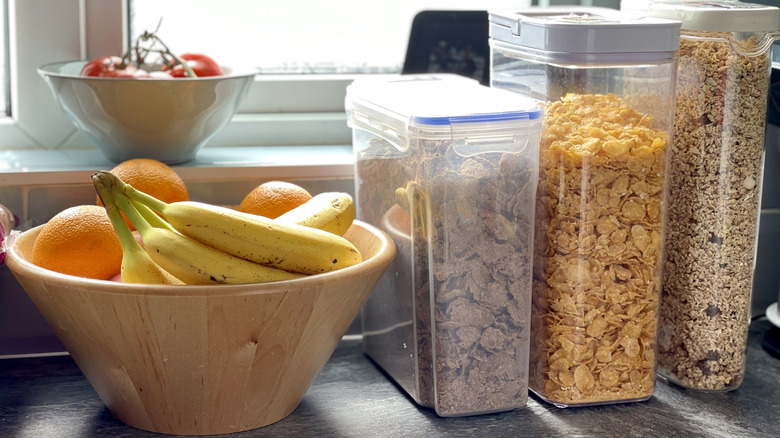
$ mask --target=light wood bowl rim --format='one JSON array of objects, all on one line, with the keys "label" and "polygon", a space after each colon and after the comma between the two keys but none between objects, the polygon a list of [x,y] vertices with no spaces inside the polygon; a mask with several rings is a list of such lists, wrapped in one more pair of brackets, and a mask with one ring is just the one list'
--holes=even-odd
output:
[{"label": "light wood bowl rim", "polygon": [[341,282],[356,277],[361,277],[374,270],[386,268],[395,256],[395,245],[385,232],[374,226],[356,219],[344,237],[348,237],[353,233],[369,233],[381,243],[377,252],[358,264],[327,273],[318,274],[296,279],[265,283],[226,285],[189,285],[183,286],[138,284],[86,278],[63,274],[40,267],[25,259],[21,252],[20,247],[27,244],[28,239],[35,239],[44,225],[41,225],[20,233],[7,253],[5,262],[11,271],[19,275],[32,278],[47,285],[88,290],[98,293],[156,296],[160,295],[190,297],[217,296],[237,296],[251,294],[268,294],[316,288],[321,285]]}]

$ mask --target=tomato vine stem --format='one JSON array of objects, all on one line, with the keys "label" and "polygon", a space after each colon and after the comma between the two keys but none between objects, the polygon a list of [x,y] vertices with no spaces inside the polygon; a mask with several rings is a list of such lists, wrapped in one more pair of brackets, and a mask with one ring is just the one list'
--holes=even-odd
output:
[{"label": "tomato vine stem", "polygon": [[[152,53],[156,53],[161,57],[163,65],[171,69],[177,65],[181,65],[184,70],[186,77],[196,78],[197,76],[187,62],[174,53],[162,40],[157,33],[161,23],[161,20],[154,32],[145,31],[136,39],[135,44],[132,48],[128,49],[122,57],[120,68],[124,68],[128,65],[133,64],[133,58],[135,58],[135,66],[140,69],[145,64],[147,56]],[[141,46],[142,43],[149,43],[148,47]],[[154,48],[158,44],[163,48]]]}]

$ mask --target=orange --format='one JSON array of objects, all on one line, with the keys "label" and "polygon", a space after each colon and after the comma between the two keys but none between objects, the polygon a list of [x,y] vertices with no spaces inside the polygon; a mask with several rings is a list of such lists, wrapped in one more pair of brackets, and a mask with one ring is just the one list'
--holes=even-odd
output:
[{"label": "orange", "polygon": [[84,205],[69,208],[57,214],[43,226],[33,246],[32,262],[40,267],[65,274],[96,279],[108,279],[121,270],[122,250],[119,240],[104,208],[96,205]]},{"label": "orange", "polygon": [[[186,185],[179,175],[169,166],[155,159],[140,158],[127,160],[114,167],[111,172],[124,182],[139,190],[167,203],[182,201],[188,200],[188,193]],[[125,222],[130,226],[131,230],[135,229],[125,217]],[[97,198],[97,205],[102,205],[101,199]]]},{"label": "orange", "polygon": [[295,184],[281,181],[270,181],[262,184],[254,189],[243,199],[238,208],[239,211],[262,216],[272,219],[274,219],[291,210],[303,204],[312,198],[312,195],[305,189]]}]

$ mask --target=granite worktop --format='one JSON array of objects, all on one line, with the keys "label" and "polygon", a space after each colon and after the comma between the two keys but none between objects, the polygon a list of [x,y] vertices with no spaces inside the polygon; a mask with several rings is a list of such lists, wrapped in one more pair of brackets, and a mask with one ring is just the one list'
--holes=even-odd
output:
[{"label": "granite worktop", "polygon": [[[658,382],[653,398],[645,402],[582,408],[559,409],[531,396],[526,407],[509,412],[469,417],[440,418],[430,409],[418,406],[361,352],[359,337],[348,337],[342,341],[296,410],[282,421],[259,429],[228,435],[235,438],[254,437],[483,437],[573,437],[577,436],[664,437],[773,437],[780,436],[780,360],[761,346],[766,334],[771,330],[774,336],[778,330],[762,317],[751,324],[747,371],[744,383],[737,391],[718,393],[699,393]],[[129,427],[116,420],[104,405],[70,357],[57,356],[0,360],[0,437],[140,437],[163,436]]]}]

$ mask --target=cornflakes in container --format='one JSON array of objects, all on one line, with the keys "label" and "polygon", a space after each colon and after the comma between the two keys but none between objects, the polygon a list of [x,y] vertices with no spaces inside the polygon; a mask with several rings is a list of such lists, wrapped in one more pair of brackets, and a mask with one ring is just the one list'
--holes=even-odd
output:
[{"label": "cornflakes in container", "polygon": [[527,404],[535,192],[538,184],[538,150],[543,108],[534,100],[508,91],[489,88],[473,80],[451,75],[425,75],[355,81],[347,90],[346,106],[356,158],[356,216],[385,230],[396,244],[397,256],[362,310],[363,350],[420,405],[434,408],[439,416],[463,416],[511,410]]},{"label": "cornflakes in container", "polygon": [[676,19],[682,21],[673,141],[675,150],[670,169],[670,189],[658,350],[659,374],[670,381],[688,388],[706,391],[728,391],[739,387],[744,377],[758,234],[764,158],[764,139],[773,42],[780,36],[780,8],[732,1],[698,2],[652,3],[648,9],[649,16]]},{"label": "cornflakes in container", "polygon": [[581,406],[647,400],[653,393],[656,374],[656,341],[667,192],[680,22],[661,19],[634,19],[604,8],[546,8],[517,12],[490,11],[491,87],[529,94],[545,103],[544,125],[540,147],[540,170],[536,204],[529,388],[542,399],[560,407]]}]

